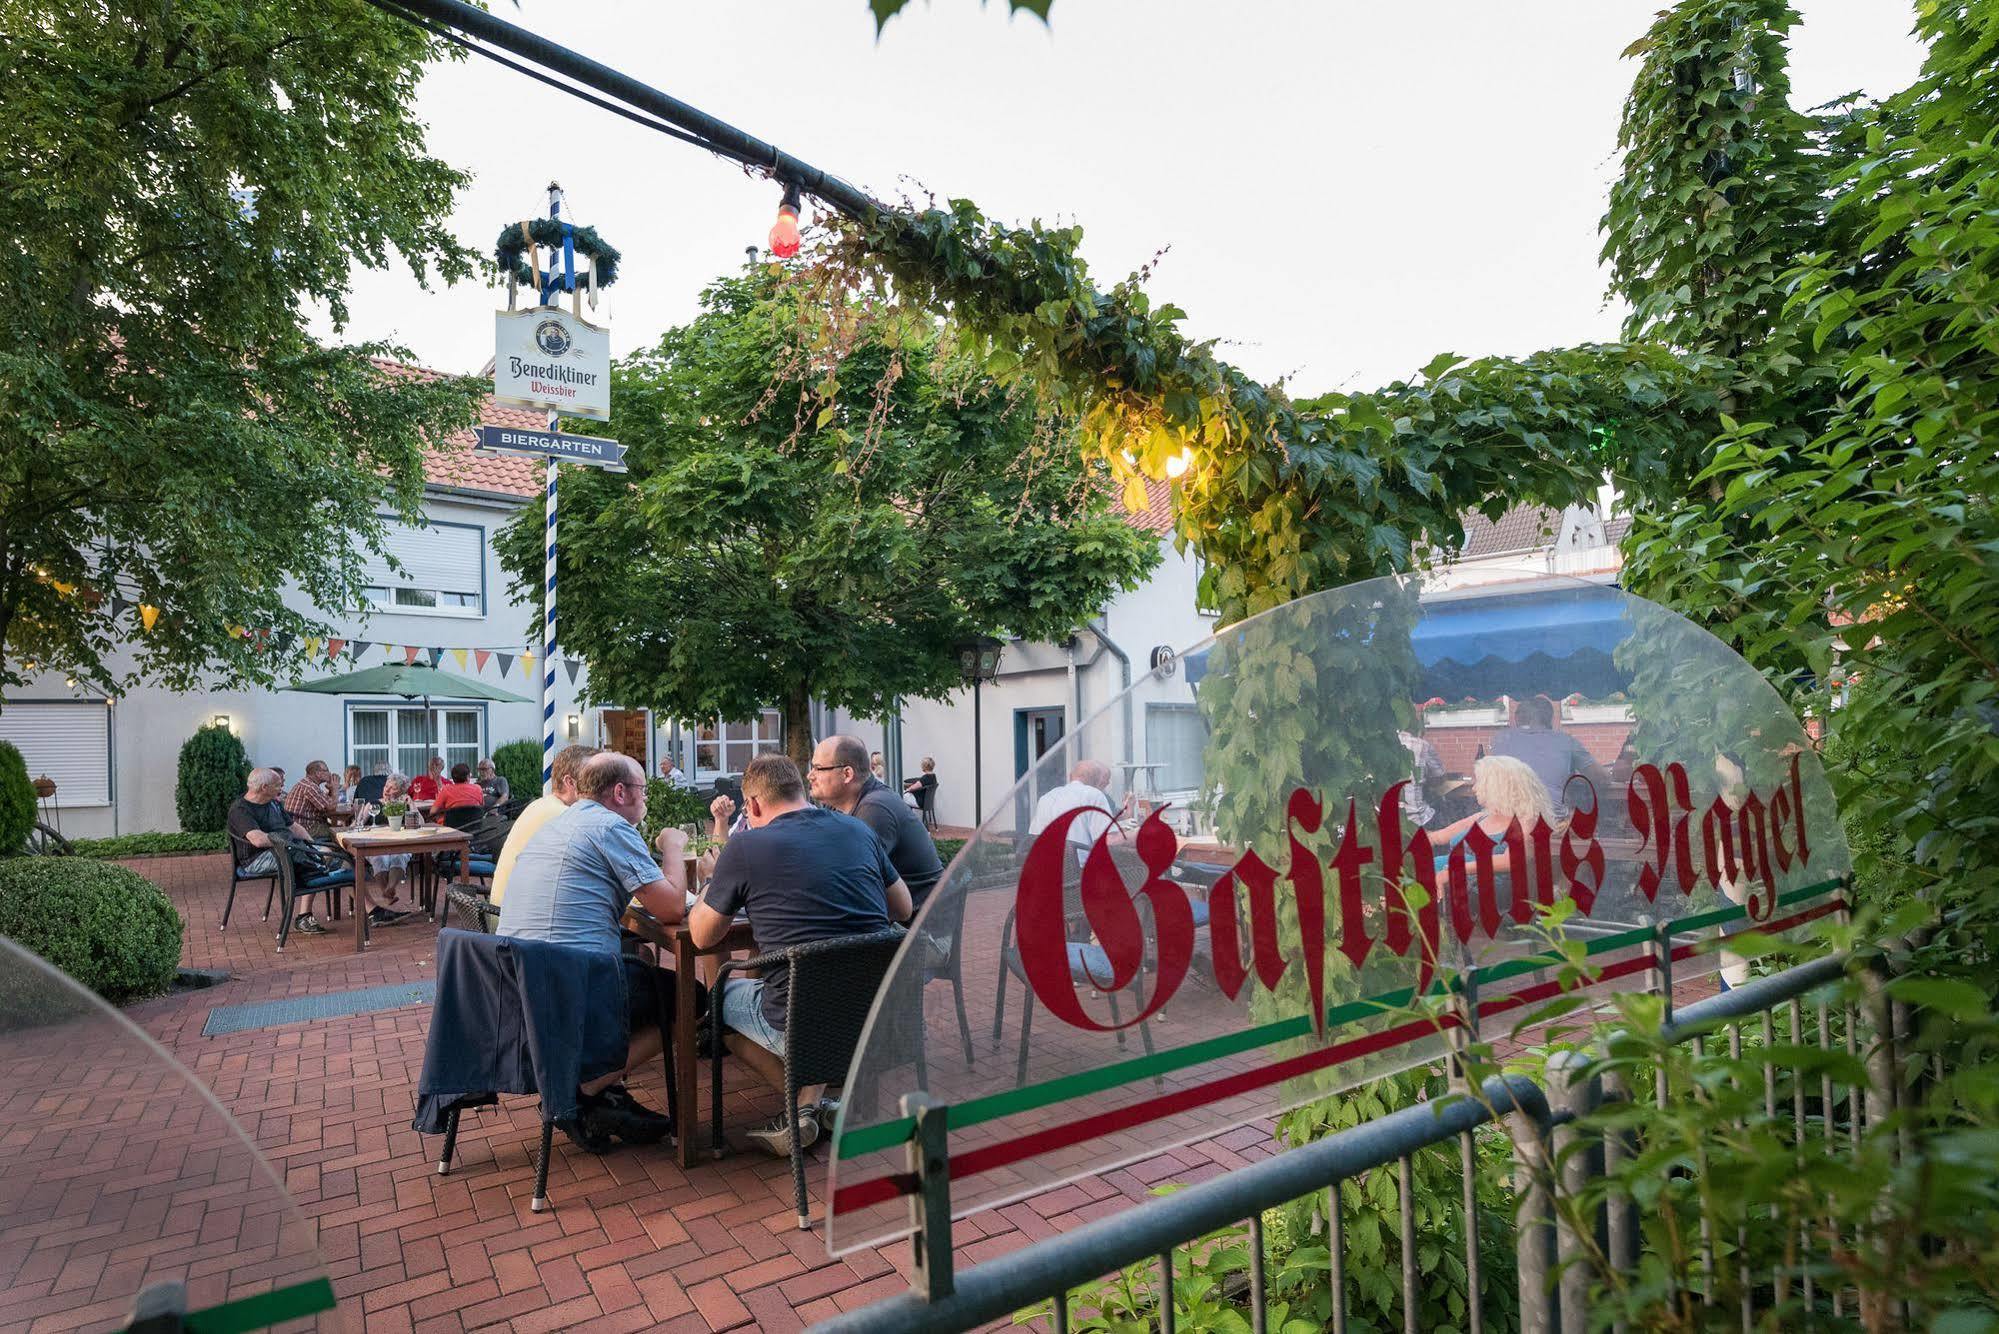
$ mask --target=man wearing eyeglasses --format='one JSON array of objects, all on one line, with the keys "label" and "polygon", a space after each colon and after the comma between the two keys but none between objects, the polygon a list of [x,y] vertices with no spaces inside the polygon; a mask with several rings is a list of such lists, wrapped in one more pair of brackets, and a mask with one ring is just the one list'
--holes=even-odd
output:
[{"label": "man wearing eyeglasses", "polygon": [[869,751],[857,737],[835,734],[820,741],[814,751],[808,777],[812,797],[821,805],[856,817],[871,829],[910,892],[914,907],[919,910],[943,873],[933,838],[922,824],[921,816],[871,772]]},{"label": "man wearing eyeglasses", "polygon": [[[638,762],[618,752],[602,752],[587,759],[576,773],[576,802],[550,819],[526,842],[513,866],[496,934],[569,946],[621,957],[620,919],[633,901],[662,923],[682,921],[687,902],[684,867],[685,834],[670,826],[660,832],[660,862],[654,862],[639,831],[646,814],[645,775]],[[665,1039],[655,1019],[663,1002],[672,1018],[673,993],[657,996],[655,970],[636,959],[624,958],[630,1035],[625,1069],[580,1086],[582,1115],[579,1127],[561,1126],[574,1142],[594,1153],[604,1153],[613,1134],[632,1143],[656,1143],[671,1132],[671,1120],[639,1104],[621,1084],[625,1073],[659,1057]]]}]

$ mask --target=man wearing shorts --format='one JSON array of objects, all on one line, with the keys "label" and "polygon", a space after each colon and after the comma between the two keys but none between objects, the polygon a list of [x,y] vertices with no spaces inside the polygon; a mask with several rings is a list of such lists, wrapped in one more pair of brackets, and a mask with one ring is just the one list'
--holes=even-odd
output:
[{"label": "man wearing shorts", "polygon": [[[619,922],[633,900],[662,922],[675,923],[685,917],[684,835],[672,827],[662,831],[660,850],[667,870],[652,859],[638,830],[646,813],[645,775],[635,760],[616,752],[603,752],[584,761],[576,776],[577,801],[533,833],[514,864],[496,933],[623,956]],[[576,1128],[562,1127],[573,1141],[592,1152],[605,1152],[612,1134],[631,1143],[657,1143],[672,1132],[671,1119],[639,1104],[622,1085],[625,1075],[661,1055],[664,1038],[659,1026],[659,1006],[672,1004],[672,993],[657,989],[654,969],[635,958],[624,957],[629,1034],[625,1068],[580,1086],[581,1115]]]},{"label": "man wearing shorts", "polygon": [[[744,772],[741,786],[750,828],[730,839],[717,859],[709,887],[689,913],[689,934],[700,949],[720,944],[737,912],[747,914],[758,955],[813,941],[877,933],[913,912],[909,890],[870,827],[851,816],[810,804],[798,767],[786,756],[769,754],[753,758]],[[765,978],[728,978],[720,998],[729,1050],[782,1094],[790,978],[781,970]],[[822,1085],[799,1090],[801,1143],[808,1148],[830,1124],[836,1106],[821,1102]],[[776,1157],[791,1154],[791,1120],[782,1113],[750,1138]]]}]

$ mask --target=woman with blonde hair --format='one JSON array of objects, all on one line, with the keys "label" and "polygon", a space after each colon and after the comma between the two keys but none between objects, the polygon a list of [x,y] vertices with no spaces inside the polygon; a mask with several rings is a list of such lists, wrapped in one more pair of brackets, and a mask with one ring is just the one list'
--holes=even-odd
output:
[{"label": "woman with blonde hair", "polygon": [[1532,768],[1522,760],[1506,756],[1487,755],[1474,763],[1473,795],[1481,808],[1475,813],[1431,834],[1439,871],[1447,864],[1449,854],[1476,823],[1495,844],[1494,871],[1504,875],[1510,868],[1505,842],[1512,824],[1517,821],[1523,837],[1529,837],[1536,820],[1553,830],[1556,824],[1551,797],[1546,786]]}]

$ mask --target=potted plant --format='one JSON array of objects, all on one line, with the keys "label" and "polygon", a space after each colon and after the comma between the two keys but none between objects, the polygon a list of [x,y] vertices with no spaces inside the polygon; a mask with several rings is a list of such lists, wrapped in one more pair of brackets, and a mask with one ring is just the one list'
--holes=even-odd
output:
[{"label": "potted plant", "polygon": [[393,829],[403,828],[410,808],[407,801],[398,799],[383,802],[382,810],[387,827]]}]

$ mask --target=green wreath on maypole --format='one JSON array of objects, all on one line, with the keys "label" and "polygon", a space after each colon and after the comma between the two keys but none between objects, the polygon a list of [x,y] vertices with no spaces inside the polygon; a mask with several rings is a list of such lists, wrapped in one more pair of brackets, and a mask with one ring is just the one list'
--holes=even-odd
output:
[{"label": "green wreath on maypole", "polygon": [[[525,236],[522,222],[510,224],[502,230],[496,243],[495,258],[500,272],[520,284],[538,289],[542,276],[559,266],[565,224],[554,218],[537,218],[528,221]],[[620,253],[600,236],[592,226],[573,228],[572,243],[576,253],[589,258],[595,287],[607,287],[616,281]],[[550,252],[551,262],[542,266],[542,274],[535,274],[522,258],[531,243]]]}]

